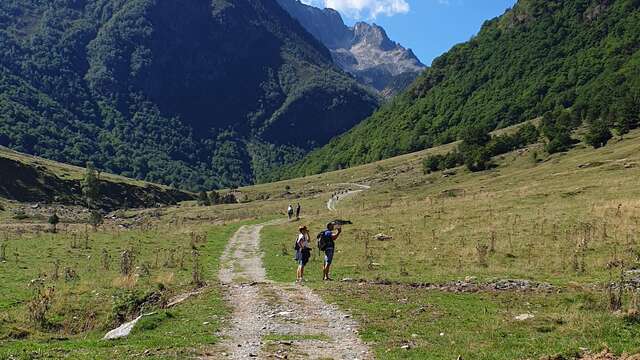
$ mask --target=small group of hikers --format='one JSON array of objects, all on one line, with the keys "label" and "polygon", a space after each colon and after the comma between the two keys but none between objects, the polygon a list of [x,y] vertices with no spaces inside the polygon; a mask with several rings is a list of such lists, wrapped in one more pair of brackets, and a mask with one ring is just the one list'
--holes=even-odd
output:
[{"label": "small group of hikers", "polygon": [[[293,219],[294,211],[293,205],[289,204],[287,210],[288,219],[291,220]],[[296,221],[300,219],[301,207],[300,203],[297,203],[295,210]]]},{"label": "small group of hikers", "polygon": [[[325,256],[323,266],[323,281],[332,281],[329,274],[335,250],[335,242],[342,232],[341,226],[337,225],[333,223],[329,223],[325,229],[316,236],[317,244],[318,251],[323,251]],[[298,235],[294,248],[296,252],[295,259],[298,265],[296,282],[300,283],[304,281],[304,270],[311,256],[311,240],[307,226],[300,226]]]}]

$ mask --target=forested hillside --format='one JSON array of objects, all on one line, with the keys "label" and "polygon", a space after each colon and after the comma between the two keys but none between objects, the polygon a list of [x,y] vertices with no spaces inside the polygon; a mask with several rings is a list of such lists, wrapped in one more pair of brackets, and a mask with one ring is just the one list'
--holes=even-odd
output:
[{"label": "forested hillside", "polygon": [[[486,22],[477,36],[465,43],[456,46],[436,60],[409,89],[345,135],[331,141],[326,147],[314,152],[297,165],[283,170],[285,177],[299,176],[352,166],[422,149],[456,140],[462,131],[471,127],[482,128],[485,132],[545,115],[547,138],[552,138],[555,130],[576,125],[574,120],[585,123],[598,136],[610,137],[610,129],[614,128],[622,133],[637,125],[640,108],[640,0],[521,0],[501,17]],[[571,121],[567,120],[566,112],[572,113]]]},{"label": "forested hillside", "polygon": [[329,51],[310,35],[273,0],[162,0],[109,0],[77,1],[3,0],[0,4],[0,106],[0,144],[21,151],[76,165],[91,161],[101,170],[193,190],[245,184],[263,176],[273,165],[295,160],[368,116],[376,108],[378,99],[333,65]]}]

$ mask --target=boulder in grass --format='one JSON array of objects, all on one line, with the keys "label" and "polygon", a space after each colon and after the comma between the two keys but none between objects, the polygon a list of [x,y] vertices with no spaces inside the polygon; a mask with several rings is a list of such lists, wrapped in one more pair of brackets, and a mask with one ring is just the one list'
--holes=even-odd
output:
[{"label": "boulder in grass", "polygon": [[524,313],[526,314],[521,314],[513,318],[516,320],[519,321],[524,321],[529,320],[534,318],[535,316],[532,314]]},{"label": "boulder in grass", "polygon": [[155,312],[151,312],[153,313],[143,314],[131,321],[123,324],[117,328],[110,331],[103,337],[103,340],[112,340],[127,337],[131,332],[137,323],[142,317],[146,316],[150,316],[155,314]]},{"label": "boulder in grass", "polygon": [[394,239],[392,238],[394,237],[381,233],[374,236],[375,239],[381,241],[386,241]]}]

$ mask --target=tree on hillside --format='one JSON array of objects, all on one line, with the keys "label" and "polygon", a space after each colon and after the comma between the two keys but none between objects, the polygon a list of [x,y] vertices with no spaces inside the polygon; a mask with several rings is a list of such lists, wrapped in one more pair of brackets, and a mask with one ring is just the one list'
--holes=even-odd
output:
[{"label": "tree on hillside", "polygon": [[82,182],[82,190],[85,201],[89,209],[94,209],[97,205],[99,197],[99,174],[96,170],[92,162],[87,162],[86,167],[85,174],[84,178]]},{"label": "tree on hillside", "polygon": [[103,217],[99,210],[92,210],[90,213],[89,219],[89,223],[92,227],[94,232],[97,231],[97,227],[103,223]]},{"label": "tree on hillside", "polygon": [[51,230],[53,233],[57,233],[57,224],[58,224],[60,220],[56,212],[54,211],[52,215],[49,217],[48,222],[51,226]]},{"label": "tree on hillside", "polygon": [[464,161],[466,166],[470,171],[474,172],[483,171],[489,168],[491,159],[491,155],[489,151],[486,147],[482,146],[483,147],[475,147],[467,149],[464,153]]},{"label": "tree on hillside", "polygon": [[461,136],[462,144],[466,146],[483,146],[487,144],[491,139],[490,131],[487,127],[475,125],[467,128],[461,132]]},{"label": "tree on hillside", "polygon": [[614,106],[615,119],[613,119],[614,129],[621,139],[632,129],[636,128],[639,124],[640,110],[640,105],[630,96],[625,96],[624,99]]},{"label": "tree on hillside", "polygon": [[216,191],[211,191],[209,195],[209,200],[211,204],[212,205],[216,205],[221,203],[221,198],[220,194]]},{"label": "tree on hillside", "polygon": [[210,206],[211,204],[211,203],[207,194],[205,191],[200,191],[198,195],[198,205],[201,206]]},{"label": "tree on hillside", "polygon": [[471,126],[464,130],[461,135],[462,141],[458,149],[461,154],[468,169],[473,172],[486,170],[488,168],[491,158],[491,154],[486,145],[488,144],[491,139],[488,128],[480,126]]},{"label": "tree on hillside", "polygon": [[542,134],[547,141],[545,149],[549,154],[552,154],[569,150],[574,143],[571,134],[579,120],[581,113],[570,113],[566,110],[558,109],[553,112],[547,112],[543,117],[541,127]]},{"label": "tree on hillside", "polygon": [[612,138],[612,134],[610,128],[609,121],[602,117],[589,121],[587,132],[584,139],[586,143],[592,146],[597,149],[606,145],[608,141]]},{"label": "tree on hillside", "polygon": [[232,193],[228,193],[222,197],[222,203],[227,204],[234,204],[238,202],[236,196]]}]

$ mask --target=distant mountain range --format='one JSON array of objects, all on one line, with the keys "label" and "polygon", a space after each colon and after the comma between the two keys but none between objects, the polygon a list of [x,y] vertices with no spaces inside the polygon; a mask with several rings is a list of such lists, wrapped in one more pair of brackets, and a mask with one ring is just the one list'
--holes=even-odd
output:
[{"label": "distant mountain range", "polygon": [[0,7],[0,144],[19,151],[77,165],[92,161],[100,170],[192,190],[247,184],[268,174],[275,165],[291,162],[350,128],[372,113],[378,106],[380,97],[334,65],[330,51],[287,14],[275,0],[104,0],[78,1],[2,0]]},{"label": "distant mountain range", "polygon": [[284,177],[301,176],[349,167],[431,147],[456,140],[465,131],[475,128],[486,130],[501,128],[546,115],[543,132],[548,139],[574,125],[570,119],[576,119],[587,126],[589,130],[606,137],[612,128],[619,133],[640,125],[640,0],[519,0],[514,7],[501,16],[485,22],[479,34],[467,42],[457,45],[441,56],[405,91],[347,133],[334,139],[326,146],[313,152],[297,165],[284,170]]},{"label": "distant mountain range", "polygon": [[332,9],[321,9],[304,4],[298,0],[278,0],[282,7],[290,13],[308,31],[330,49],[334,60],[342,69],[352,74],[362,83],[373,87],[386,97],[392,96],[403,90],[426,68],[412,51],[389,39],[384,29],[378,25],[359,22],[352,27],[346,26],[338,12]]}]

